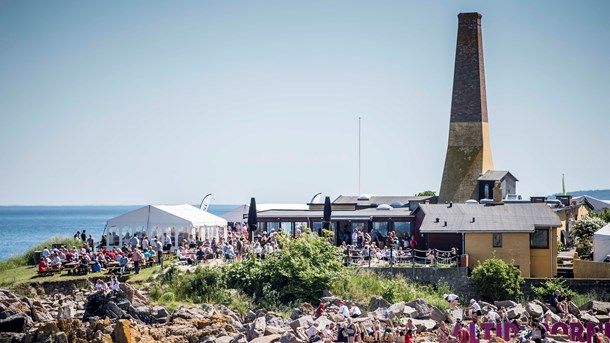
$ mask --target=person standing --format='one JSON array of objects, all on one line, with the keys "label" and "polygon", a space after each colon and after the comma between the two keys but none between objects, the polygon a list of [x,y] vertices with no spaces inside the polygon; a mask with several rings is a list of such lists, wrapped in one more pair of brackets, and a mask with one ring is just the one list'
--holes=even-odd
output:
[{"label": "person standing", "polygon": [[81,241],[86,242],[87,238],[86,229],[83,229],[83,230],[80,236]]},{"label": "person standing", "polygon": [[155,237],[154,240],[157,255],[158,263],[163,269],[163,245],[160,240]]},{"label": "person standing", "polygon": [[134,266],[135,274],[139,274],[140,268],[140,254],[138,248],[134,248],[131,255],[132,260],[134,264]]},{"label": "person standing", "polygon": [[470,334],[467,327],[466,323],[462,322],[460,322],[460,329],[458,332],[458,342],[461,343],[469,343],[470,339]]},{"label": "person standing", "polygon": [[81,236],[80,231],[77,231],[75,235],[73,237],[74,240],[79,240]]},{"label": "person standing", "polygon": [[170,235],[166,231],[164,238],[164,246],[165,244],[164,250],[169,252],[172,246],[172,240]]}]

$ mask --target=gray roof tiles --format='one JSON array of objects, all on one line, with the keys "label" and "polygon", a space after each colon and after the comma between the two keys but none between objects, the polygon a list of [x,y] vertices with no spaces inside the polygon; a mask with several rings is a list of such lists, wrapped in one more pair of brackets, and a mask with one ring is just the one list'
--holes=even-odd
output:
[{"label": "gray roof tiles", "polygon": [[517,181],[518,181],[518,179],[508,171],[489,170],[477,179],[480,181],[490,181],[501,180],[508,175],[509,175]]},{"label": "gray roof tiles", "polygon": [[[454,204],[450,207],[445,204],[421,204],[419,208],[425,215],[420,230],[423,233],[499,232],[533,232],[536,227],[559,227],[561,224],[557,215],[545,204],[521,203],[517,204],[508,204],[492,206],[488,206],[477,204]],[[438,224],[436,218],[440,219]]]}]

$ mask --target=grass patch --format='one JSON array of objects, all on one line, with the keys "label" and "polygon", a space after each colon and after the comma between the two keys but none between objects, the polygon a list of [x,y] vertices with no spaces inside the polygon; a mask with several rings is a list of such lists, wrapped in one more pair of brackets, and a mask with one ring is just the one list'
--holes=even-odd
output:
[{"label": "grass patch", "polygon": [[26,266],[30,265],[34,265],[34,251],[42,251],[45,247],[52,248],[53,244],[60,244],[65,245],[70,247],[75,246],[80,247],[83,242],[79,240],[75,240],[67,237],[53,237],[48,240],[28,250],[22,255],[16,256],[0,262],[0,272],[14,269],[18,267]]},{"label": "grass patch", "polygon": [[330,290],[334,294],[347,299],[352,299],[367,303],[372,296],[381,295],[385,299],[392,303],[402,301],[408,302],[418,299],[422,299],[429,303],[441,309],[447,309],[447,302],[441,297],[445,293],[450,293],[452,289],[445,283],[441,283],[437,285],[430,285],[418,283],[399,275],[388,275],[366,270],[354,269],[351,268],[344,271],[333,283]]},{"label": "grass patch", "polygon": [[[68,275],[65,271],[60,274],[55,274],[51,276],[47,276],[39,277],[37,271],[37,266],[20,266],[10,269],[0,270],[0,287],[4,287],[13,289],[23,284],[38,282],[68,281],[71,280],[85,280],[91,278],[96,278],[110,275],[104,271],[95,273],[90,273],[86,275]],[[131,273],[127,274],[129,282],[133,284],[142,283],[150,280],[154,274],[158,273],[159,267],[156,266],[141,269],[140,274]]]}]

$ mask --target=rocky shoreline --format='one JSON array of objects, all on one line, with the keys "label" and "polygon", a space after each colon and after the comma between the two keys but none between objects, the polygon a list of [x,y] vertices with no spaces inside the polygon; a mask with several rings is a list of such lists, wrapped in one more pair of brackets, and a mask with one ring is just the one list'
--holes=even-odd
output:
[{"label": "rocky shoreline", "polygon": [[[173,342],[270,343],[275,342],[288,343],[307,342],[306,330],[314,323],[313,314],[315,309],[310,304],[303,304],[294,310],[290,318],[282,318],[275,313],[256,308],[252,309],[243,317],[223,305],[200,305],[196,307],[181,306],[171,312],[165,307],[152,304],[145,293],[126,283],[121,283],[119,291],[107,293],[65,286],[53,286],[33,288],[31,297],[18,295],[8,290],[0,289],[0,342],[18,342],[22,343],[45,342],[77,343],[84,342],[123,343],[144,342]],[[458,319],[468,320],[462,310],[448,311],[441,310],[421,300],[391,304],[380,297],[372,297],[368,304],[361,304],[363,316],[353,321],[364,330],[373,328],[375,318],[383,321],[391,319],[404,323],[409,317],[417,328],[418,334],[416,338],[418,342],[436,342],[436,329],[440,322],[453,323]],[[543,303],[535,301],[523,305],[510,301],[503,301],[492,304],[480,302],[483,312],[502,306],[506,308],[509,319],[523,321],[551,313],[555,320],[561,319]],[[610,303],[594,301],[579,308],[570,302],[569,312],[584,323],[609,323]],[[321,328],[329,322],[342,323],[345,319],[338,311],[339,297],[330,296],[320,299],[326,306],[326,316],[316,320]],[[566,335],[550,335],[550,341],[568,341]],[[402,341],[402,337],[398,337],[396,341]]]}]

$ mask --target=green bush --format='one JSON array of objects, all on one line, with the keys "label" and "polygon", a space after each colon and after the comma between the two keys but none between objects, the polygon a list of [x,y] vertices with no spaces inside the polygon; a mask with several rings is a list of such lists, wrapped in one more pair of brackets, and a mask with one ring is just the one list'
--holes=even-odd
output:
[{"label": "green bush", "polygon": [[495,258],[488,259],[483,263],[478,265],[472,272],[472,280],[474,281],[477,292],[487,301],[499,300],[514,299],[522,295],[521,288],[524,282],[524,280],[518,268],[511,264],[509,265],[502,260]]},{"label": "green bush", "polygon": [[187,300],[191,300],[195,302],[216,303],[222,303],[228,299],[228,295],[226,279],[226,272],[224,268],[220,267],[210,268],[198,266],[194,273],[186,274],[181,277],[175,284],[175,288],[178,294],[180,299]]},{"label": "green bush", "polygon": [[571,234],[577,240],[576,249],[577,254],[582,257],[589,256],[591,255],[593,246],[593,234],[602,227],[606,225],[606,223],[603,219],[596,217],[585,216],[573,224]]},{"label": "green bush", "polygon": [[176,301],[176,297],[174,293],[172,292],[165,292],[160,298],[159,300],[163,303],[169,304],[174,302]]},{"label": "green bush", "polygon": [[572,300],[577,294],[566,285],[566,280],[557,278],[558,279],[548,279],[543,283],[539,286],[532,286],[531,290],[535,298],[543,302],[548,303],[550,299],[550,295],[557,290],[559,290],[564,293],[567,300]]},{"label": "green bush", "polygon": [[259,261],[248,260],[236,263],[229,267],[227,274],[227,282],[229,287],[242,289],[245,293],[254,297],[257,301],[262,300],[266,304],[270,306],[278,302],[285,303],[296,301],[302,301],[315,302],[321,297],[324,290],[329,288],[333,280],[344,267],[338,258],[339,250],[326,239],[312,235],[304,234],[300,239],[287,239],[283,236],[279,237],[283,249]]}]

